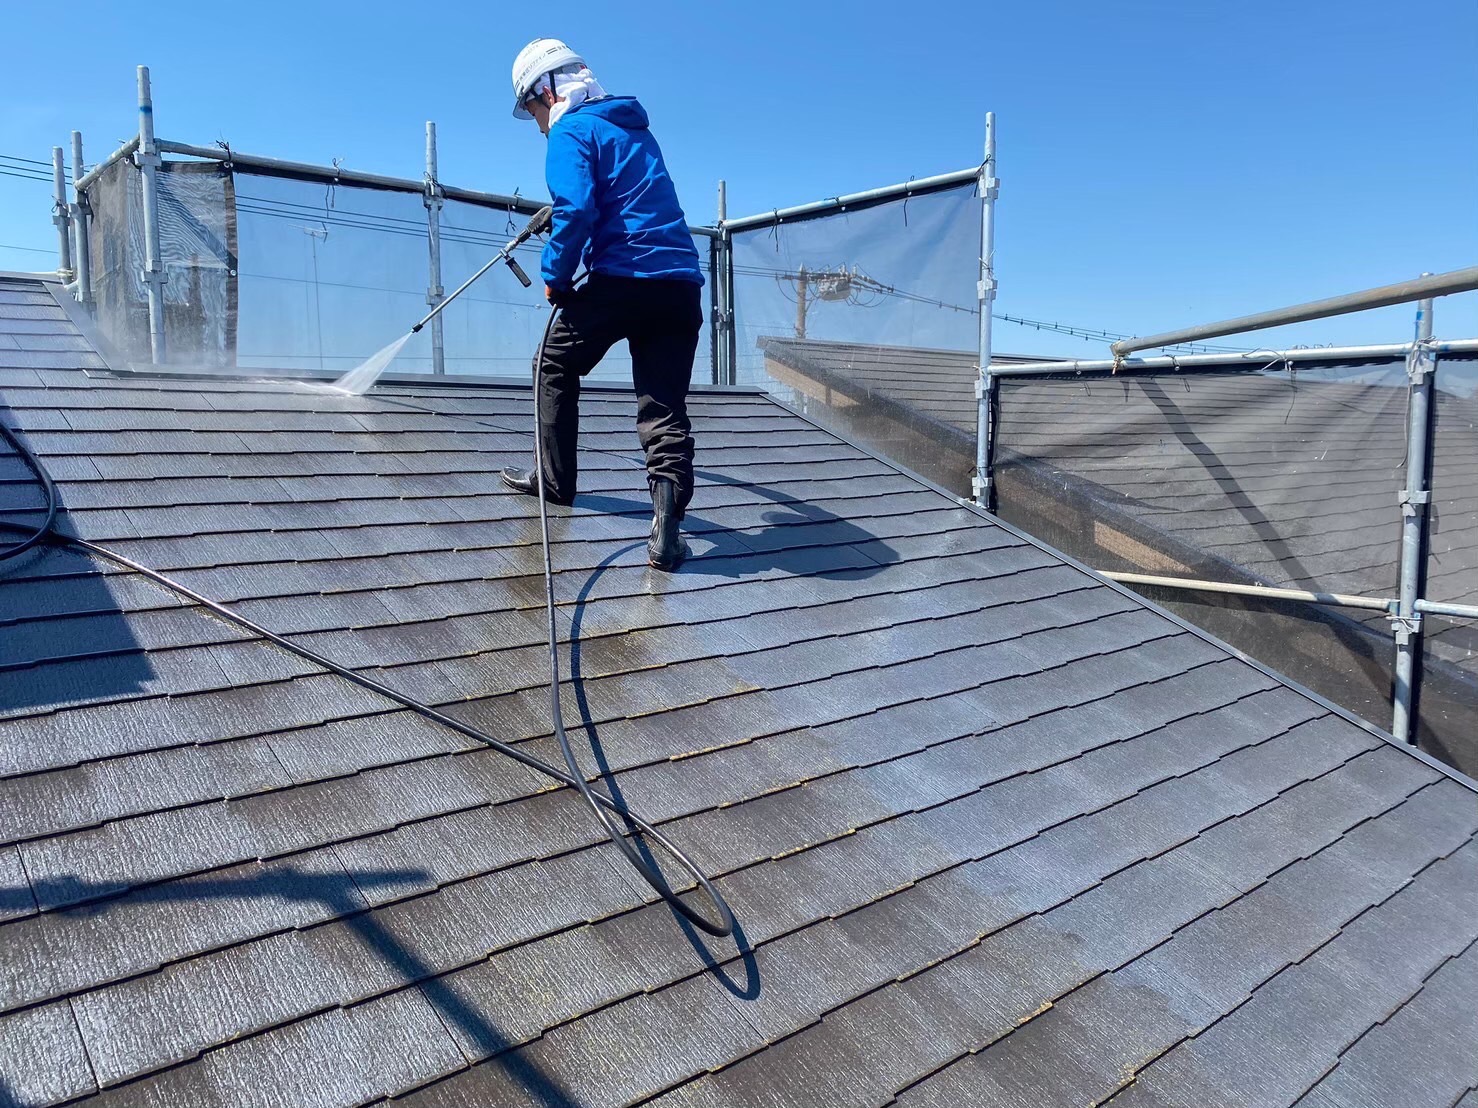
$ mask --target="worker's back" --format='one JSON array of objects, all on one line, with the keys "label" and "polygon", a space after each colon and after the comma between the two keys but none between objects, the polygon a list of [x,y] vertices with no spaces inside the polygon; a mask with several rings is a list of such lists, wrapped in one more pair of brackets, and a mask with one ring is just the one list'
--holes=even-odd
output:
[{"label": "worker's back", "polygon": [[634,97],[610,96],[578,104],[563,114],[550,130],[546,174],[554,207],[555,231],[545,249],[543,263],[545,283],[557,287],[567,286],[582,263],[591,272],[617,276],[683,280],[702,284],[698,255],[656,139],[648,128],[648,114]]}]

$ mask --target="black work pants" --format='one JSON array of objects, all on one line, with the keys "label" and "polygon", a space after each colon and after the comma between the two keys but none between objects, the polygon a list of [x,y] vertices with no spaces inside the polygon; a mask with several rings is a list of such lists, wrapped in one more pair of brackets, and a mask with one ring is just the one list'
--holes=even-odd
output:
[{"label": "black work pants", "polygon": [[616,342],[625,339],[629,344],[637,402],[637,434],[647,458],[648,481],[667,478],[676,485],[678,509],[684,508],[692,496],[694,448],[686,402],[702,320],[700,284],[684,281],[610,276],[595,273],[564,302],[544,350],[538,401],[546,486],[553,501],[568,504],[575,498],[578,472],[577,443],[581,381]]}]

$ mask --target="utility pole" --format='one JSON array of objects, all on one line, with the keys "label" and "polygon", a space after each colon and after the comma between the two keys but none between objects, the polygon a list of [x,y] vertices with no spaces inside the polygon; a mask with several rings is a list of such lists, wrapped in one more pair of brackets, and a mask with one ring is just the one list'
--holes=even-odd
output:
[{"label": "utility pole", "polygon": [[799,269],[795,277],[797,292],[797,314],[795,328],[795,338],[800,339],[805,339],[809,275],[803,264]]},{"label": "utility pole", "polygon": [[[441,258],[440,214],[444,201],[443,192],[439,182],[436,125],[432,120],[425,123],[426,149],[426,161],[423,202],[427,210],[428,238],[429,282],[426,299],[428,306],[435,308],[445,299],[445,291],[442,285]],[[443,376],[446,371],[443,317],[439,314],[431,320],[432,373]]]},{"label": "utility pole", "polygon": [[310,236],[312,255],[315,326],[317,334],[319,369],[324,369],[323,335],[322,327],[318,261],[317,256],[317,244],[320,239],[326,241],[329,234],[327,227],[319,228],[303,226],[303,231]]}]

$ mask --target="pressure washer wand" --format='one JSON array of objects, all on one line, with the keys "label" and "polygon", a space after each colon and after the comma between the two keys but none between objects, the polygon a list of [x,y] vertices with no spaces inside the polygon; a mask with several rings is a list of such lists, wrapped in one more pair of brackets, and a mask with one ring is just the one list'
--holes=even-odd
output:
[{"label": "pressure washer wand", "polygon": [[530,287],[531,280],[511,253],[529,238],[544,231],[549,225],[552,215],[552,207],[546,206],[536,213],[522,230],[498,253],[454,291],[439,303],[410,330],[412,334],[417,333],[499,261],[504,261],[525,288]]}]

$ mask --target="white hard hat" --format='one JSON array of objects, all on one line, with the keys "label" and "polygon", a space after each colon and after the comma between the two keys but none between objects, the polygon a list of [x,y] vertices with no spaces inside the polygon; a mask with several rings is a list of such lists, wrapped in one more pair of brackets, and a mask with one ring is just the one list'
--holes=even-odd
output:
[{"label": "white hard hat", "polygon": [[513,115],[521,119],[532,119],[531,114],[525,109],[524,104],[542,76],[572,64],[585,65],[584,59],[563,42],[557,39],[543,38],[534,40],[520,51],[513,64],[512,81],[515,100]]}]

